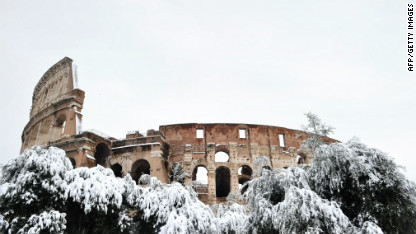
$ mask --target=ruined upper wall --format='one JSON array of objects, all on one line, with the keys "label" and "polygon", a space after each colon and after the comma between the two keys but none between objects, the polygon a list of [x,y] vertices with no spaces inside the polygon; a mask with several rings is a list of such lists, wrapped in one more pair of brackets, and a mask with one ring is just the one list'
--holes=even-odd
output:
[{"label": "ruined upper wall", "polygon": [[[208,144],[212,143],[216,144],[217,148],[228,145],[231,142],[240,145],[244,144],[250,147],[252,145],[265,146],[265,149],[270,149],[272,145],[284,149],[291,147],[299,148],[303,140],[307,138],[308,134],[302,131],[273,126],[246,124],[224,124],[220,123],[216,124],[205,124],[192,123],[188,124],[177,124],[160,126],[160,130],[164,135],[170,146],[170,155],[175,158],[174,161],[182,161],[184,153],[184,145],[191,144],[194,151],[205,152]],[[203,133],[202,138],[197,138],[197,129],[201,129]],[[239,134],[244,132],[245,137]],[[270,154],[270,152],[264,152],[264,154]],[[282,135],[280,140],[278,135]]]},{"label": "ruined upper wall", "polygon": [[30,119],[23,131],[22,136],[22,146],[21,151],[34,145],[47,145],[48,142],[57,140],[63,136],[68,136],[78,134],[82,117],[81,112],[82,111],[85,92],[76,88],[76,76],[74,73],[75,70],[72,63],[72,59],[65,57],[50,68],[41,78],[35,87],[32,99],[32,105],[30,113]]},{"label": "ruined upper wall", "polygon": [[31,118],[41,111],[49,105],[60,100],[64,98],[64,94],[65,94],[74,89],[74,77],[75,79],[74,69],[72,65],[72,59],[65,57],[54,65],[44,74],[35,87],[32,99],[32,107],[30,115]]}]

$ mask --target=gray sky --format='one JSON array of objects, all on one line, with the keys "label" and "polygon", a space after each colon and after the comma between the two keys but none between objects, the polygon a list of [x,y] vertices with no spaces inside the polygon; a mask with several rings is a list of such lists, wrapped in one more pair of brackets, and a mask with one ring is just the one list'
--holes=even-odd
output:
[{"label": "gray sky", "polygon": [[303,113],[311,111],[336,129],[333,137],[344,142],[357,135],[367,145],[386,151],[400,164],[406,167],[409,178],[416,182],[416,156],[413,149],[416,126],[416,75],[407,71],[406,62],[407,30],[406,12],[408,1],[373,0],[326,1],[322,0],[274,1],[157,1],[107,1],[66,1],[0,0],[0,41],[1,101],[3,113],[0,118],[2,151],[0,164],[19,154],[21,132],[28,121],[33,89],[40,78],[50,67],[65,56],[72,58],[77,65],[81,89],[86,90],[83,129],[94,128],[120,139],[130,130],[147,130],[165,124],[193,122],[231,122],[274,125],[298,129],[307,122]]}]

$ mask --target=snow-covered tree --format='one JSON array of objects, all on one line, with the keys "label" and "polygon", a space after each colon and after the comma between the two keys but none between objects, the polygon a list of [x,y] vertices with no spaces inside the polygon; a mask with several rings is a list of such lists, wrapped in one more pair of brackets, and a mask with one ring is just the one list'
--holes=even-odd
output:
[{"label": "snow-covered tree", "polygon": [[137,186],[129,175],[122,179],[116,178],[111,170],[99,166],[92,168],[81,168],[73,169],[71,164],[64,151],[53,147],[46,149],[35,147],[31,150],[27,150],[20,156],[4,166],[4,175],[0,183],[0,232],[13,233],[133,233],[216,233],[217,228],[215,216],[208,206],[199,201],[193,189],[176,182],[167,185],[162,184],[158,179],[143,175],[140,179],[143,186]]},{"label": "snow-covered tree", "polygon": [[215,222],[217,226],[217,233],[231,234],[235,234],[244,233],[244,228],[248,220],[248,210],[246,205],[241,205],[237,203],[233,202],[231,203],[219,204],[213,206],[216,217]]},{"label": "snow-covered tree", "polygon": [[145,175],[140,178],[141,183],[145,184],[145,187],[134,187],[127,199],[128,203],[138,212],[134,217],[135,224],[139,233],[160,233],[169,234],[192,233],[215,233],[216,229],[214,215],[208,206],[204,204],[198,199],[196,194],[192,188],[182,186],[180,183],[174,182],[171,184],[163,184],[155,178]]},{"label": "snow-covered tree", "polygon": [[284,200],[272,207],[271,218],[273,225],[274,233],[321,233],[336,234],[357,233],[356,229],[335,202],[331,202],[321,198],[314,192],[308,189],[291,186],[285,194]]},{"label": "snow-covered tree", "polygon": [[[296,167],[291,167],[287,169],[270,170],[266,170],[261,167],[262,172],[260,177],[256,178],[249,182],[249,187],[244,195],[247,201],[248,216],[247,221],[239,230],[240,233],[326,233],[354,233],[357,229],[352,224],[335,202],[331,202],[321,198],[314,192],[310,190],[306,173],[303,169]],[[262,167],[264,159],[260,158],[254,163]]]},{"label": "snow-covered tree", "polygon": [[388,155],[380,150],[368,147],[356,139],[353,139],[346,143],[336,143],[328,145],[322,145],[315,150],[314,158],[307,172],[311,188],[323,198],[335,201],[340,204],[343,211],[357,226],[366,226],[365,222],[373,222],[379,226],[386,233],[416,233],[416,187],[414,183],[406,179],[400,169]]},{"label": "snow-covered tree", "polygon": [[68,233],[127,233],[132,221],[128,216],[128,205],[125,201],[129,190],[124,182],[129,178],[121,179],[115,177],[113,171],[99,166],[92,168],[87,168],[83,167],[68,171],[65,175],[65,180],[68,184],[65,191],[66,203],[67,203],[66,210],[68,223],[67,228]]},{"label": "snow-covered tree", "polygon": [[176,162],[174,163],[173,163],[170,177],[170,181],[172,182],[174,181],[182,184],[183,186],[185,179],[190,177],[190,175],[187,171],[186,173],[181,166],[181,164],[180,162]]},{"label": "snow-covered tree", "polygon": [[121,233],[125,232],[130,220],[125,218],[127,211],[122,205],[122,197],[125,191],[121,179],[116,179],[111,170],[100,167],[90,169],[86,168],[73,169],[71,163],[63,150],[52,147],[45,149],[36,146],[31,150],[27,150],[20,156],[12,160],[3,167],[4,174],[0,182],[0,231],[8,233]]},{"label": "snow-covered tree", "polygon": [[0,213],[1,215],[0,230],[10,233],[25,233],[31,230],[35,233],[41,233],[51,222],[57,225],[50,233],[62,233],[65,228],[66,221],[65,216],[61,211],[65,208],[65,191],[67,184],[64,179],[66,171],[72,169],[71,163],[65,156],[64,152],[55,148],[44,150],[36,146],[33,150],[26,150],[22,155],[3,166],[3,176],[0,182]]},{"label": "snow-covered tree", "polygon": [[302,129],[309,134],[309,136],[306,140],[302,142],[301,149],[302,149],[308,152],[312,152],[321,145],[326,143],[323,139],[323,137],[327,137],[330,135],[329,134],[333,133],[334,128],[331,126],[325,124],[319,119],[317,115],[314,114],[309,112],[305,114],[308,120],[308,124],[304,126],[302,126]]}]

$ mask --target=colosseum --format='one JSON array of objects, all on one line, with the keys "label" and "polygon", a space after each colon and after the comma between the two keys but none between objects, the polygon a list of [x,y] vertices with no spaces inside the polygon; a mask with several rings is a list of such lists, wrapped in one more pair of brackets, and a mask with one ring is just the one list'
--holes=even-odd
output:
[{"label": "colosseum", "polygon": [[236,123],[195,123],[164,125],[157,130],[148,130],[145,134],[138,131],[127,132],[125,139],[118,139],[104,134],[96,130],[81,130],[82,112],[85,92],[78,88],[76,70],[70,58],[65,57],[49,69],[42,77],[35,87],[33,95],[29,121],[23,130],[21,152],[35,145],[58,147],[65,150],[74,167],[92,167],[99,165],[112,169],[117,177],[122,177],[128,174],[137,182],[141,174],[150,174],[165,183],[169,183],[169,176],[174,162],[181,162],[182,168],[192,176],[184,180],[186,184],[198,179],[203,182],[197,187],[198,197],[207,204],[222,202],[229,193],[238,193],[244,190],[243,184],[251,179],[254,167],[253,163],[255,159],[264,155],[270,158],[270,168],[284,168],[310,162],[312,155],[299,150],[302,141],[307,138],[308,134],[302,131],[282,127]]}]

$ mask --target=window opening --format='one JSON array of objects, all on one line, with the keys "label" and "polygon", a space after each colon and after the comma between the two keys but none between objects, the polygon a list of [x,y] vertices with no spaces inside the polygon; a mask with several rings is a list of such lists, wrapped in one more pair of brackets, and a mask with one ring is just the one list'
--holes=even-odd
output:
[{"label": "window opening", "polygon": [[204,138],[204,130],[202,129],[196,129],[196,137],[197,139],[201,139]]},{"label": "window opening", "polygon": [[285,135],[283,134],[279,134],[279,141],[280,147],[286,147],[285,144]]},{"label": "window opening", "polygon": [[195,176],[194,174],[193,179],[194,180],[199,181],[201,184],[206,185],[208,184],[208,172],[206,168],[202,166],[199,166],[194,169]]},{"label": "window opening", "polygon": [[245,139],[246,137],[246,129],[239,129],[239,138],[241,139]]}]

